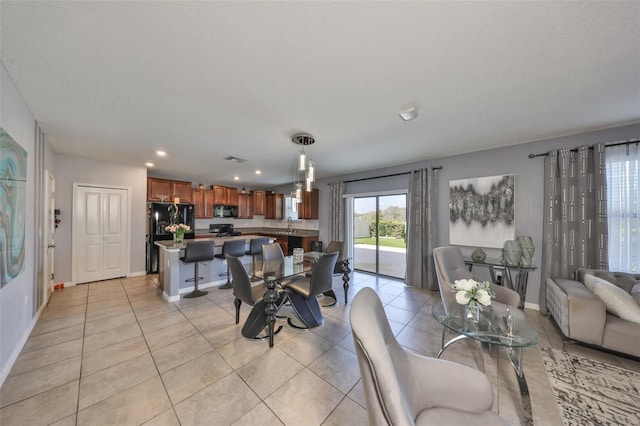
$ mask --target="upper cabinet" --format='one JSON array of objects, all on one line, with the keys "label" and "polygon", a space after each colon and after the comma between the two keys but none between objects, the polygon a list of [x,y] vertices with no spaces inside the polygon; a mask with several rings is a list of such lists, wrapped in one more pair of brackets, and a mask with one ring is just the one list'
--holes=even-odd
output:
[{"label": "upper cabinet", "polygon": [[180,198],[180,202],[189,203],[193,203],[191,183],[183,181],[177,181],[166,179],[147,177],[147,201],[158,201],[173,202],[175,198]]},{"label": "upper cabinet", "polygon": [[213,218],[214,192],[213,190],[203,189],[193,189],[193,200],[195,206],[194,208],[195,212],[194,214],[195,218]]},{"label": "upper cabinet", "polygon": [[238,214],[237,218],[242,219],[249,219],[253,218],[252,203],[252,197],[248,194],[238,194]]},{"label": "upper cabinet", "polygon": [[265,219],[283,219],[284,203],[284,198],[283,194],[272,193],[270,192],[266,194],[266,204]]},{"label": "upper cabinet", "polygon": [[216,185],[213,185],[212,188],[214,192],[214,204],[217,205],[238,206],[238,193],[237,188],[228,187]]},{"label": "upper cabinet", "polygon": [[251,191],[251,195],[253,198],[253,215],[265,215],[266,209],[266,191],[259,190],[261,191]]},{"label": "upper cabinet", "polygon": [[298,206],[298,219],[319,219],[319,189],[314,189],[310,192],[304,191],[302,192],[303,196],[302,201]]}]

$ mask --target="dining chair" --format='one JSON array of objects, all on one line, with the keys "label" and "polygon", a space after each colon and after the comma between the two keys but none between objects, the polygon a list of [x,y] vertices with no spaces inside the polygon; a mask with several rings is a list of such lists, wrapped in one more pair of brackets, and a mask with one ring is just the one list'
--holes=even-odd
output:
[{"label": "dining chair", "polygon": [[[250,278],[239,257],[230,255],[226,255],[227,264],[228,264],[232,278],[232,282],[235,310],[235,323],[238,324],[240,319],[240,308],[243,302],[253,307],[252,311],[249,315],[243,327],[243,336],[260,340],[269,337],[268,335],[262,336],[258,336],[261,331],[267,326],[263,297],[267,290],[264,281],[253,285]],[[277,307],[282,304],[285,295],[280,291]],[[276,333],[283,327],[281,325]]]},{"label": "dining chair", "polygon": [[315,267],[311,277],[301,277],[286,283],[282,283],[287,293],[287,296],[298,318],[305,326],[299,326],[293,323],[289,317],[288,321],[289,325],[295,328],[302,329],[309,329],[317,327],[323,324],[323,318],[317,296],[326,292],[332,288],[333,278],[333,271],[338,256],[338,252],[334,252],[325,254],[321,257]]},{"label": "dining chair", "polygon": [[357,293],[352,302],[349,318],[365,396],[369,425],[504,425],[509,424],[491,410],[494,398],[492,384],[484,373],[470,367],[452,362],[420,355],[405,349],[398,343],[391,329],[381,301],[373,289],[366,287]]},{"label": "dining chair", "polygon": [[[484,281],[470,272],[458,247],[450,246],[438,247],[433,249],[434,264],[442,300],[444,302],[456,303],[455,294],[452,290],[455,281],[462,279],[472,279],[479,282]],[[491,288],[495,294],[494,302],[501,307],[509,306],[514,308],[512,312],[518,311],[518,307],[520,302],[520,297],[516,291],[495,284],[491,284]]]}]

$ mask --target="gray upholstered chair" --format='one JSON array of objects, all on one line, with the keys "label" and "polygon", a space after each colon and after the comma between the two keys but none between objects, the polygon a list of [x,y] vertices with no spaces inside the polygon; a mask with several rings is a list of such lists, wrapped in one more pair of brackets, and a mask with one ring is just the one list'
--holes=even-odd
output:
[{"label": "gray upholstered chair", "polygon": [[305,326],[301,327],[293,324],[289,318],[289,325],[295,328],[308,329],[314,328],[323,324],[323,318],[317,296],[326,292],[332,288],[333,278],[333,271],[338,256],[338,252],[334,252],[325,254],[320,258],[314,269],[312,277],[302,277],[289,282],[281,283],[284,287],[287,293],[288,298],[296,314]]},{"label": "gray upholstered chair", "polygon": [[370,288],[363,288],[353,299],[350,315],[351,328],[360,369],[370,425],[503,425],[508,423],[491,411],[493,396],[492,384],[483,373],[470,367],[448,361],[423,356],[403,349],[394,337],[381,302],[376,293]]},{"label": "gray upholstered chair", "polygon": [[[434,264],[440,291],[443,302],[447,302],[456,303],[455,294],[452,290],[455,281],[461,279],[473,279],[477,281],[483,281],[471,273],[465,263],[461,252],[458,247],[449,246],[435,248],[433,249]],[[491,288],[495,294],[494,302],[497,306],[506,305],[515,308],[513,311],[517,311],[520,300],[518,293],[510,289],[495,284],[491,284]]]},{"label": "gray upholstered chair", "polygon": [[214,259],[214,243],[211,241],[195,241],[187,244],[184,251],[184,256],[179,259],[185,263],[194,263],[194,277],[186,280],[187,282],[194,281],[194,290],[190,293],[183,296],[185,298],[194,298],[206,295],[207,291],[199,290],[198,283],[203,277],[199,276],[199,263],[205,261]]}]

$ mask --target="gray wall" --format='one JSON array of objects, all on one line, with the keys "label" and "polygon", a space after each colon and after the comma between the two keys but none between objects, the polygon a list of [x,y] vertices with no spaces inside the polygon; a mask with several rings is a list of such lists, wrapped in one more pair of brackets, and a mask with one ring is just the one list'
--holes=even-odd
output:
[{"label": "gray wall", "polygon": [[[326,183],[339,180],[348,180],[404,172],[419,168],[441,166],[438,194],[438,229],[440,247],[449,244],[448,206],[448,181],[458,179],[507,174],[516,174],[516,209],[515,213],[516,235],[529,235],[533,237],[536,250],[533,259],[535,265],[540,266],[541,259],[543,210],[543,157],[528,159],[530,153],[542,153],[554,148],[569,147],[600,142],[610,142],[640,137],[640,123],[620,127],[524,144],[419,162],[408,165],[342,176],[317,182],[320,193],[320,240],[328,241],[328,218],[329,192]],[[407,189],[408,177],[402,176],[385,179],[379,179],[350,183],[345,187],[345,193],[363,193],[396,189]],[[538,305],[540,282],[541,276],[539,270],[529,274],[529,284],[526,299],[528,306]],[[484,249],[490,257],[500,257],[501,249]],[[483,278],[488,279],[488,274],[480,267],[475,271]],[[476,247],[462,247],[463,253],[470,254]]]},{"label": "gray wall", "polygon": [[61,210],[61,225],[56,229],[55,268],[56,282],[70,282],[72,278],[72,263],[71,258],[72,244],[73,183],[107,186],[127,187],[131,189],[131,202],[130,275],[145,274],[146,239],[146,168],[64,155],[56,155],[55,163],[56,167],[55,179],[56,191],[55,208]]},{"label": "gray wall", "polygon": [[35,216],[34,212],[35,188],[35,121],[4,67],[0,65],[0,126],[20,145],[28,152],[28,160],[25,226],[26,230],[25,253],[25,267],[24,271],[0,290],[0,383],[3,382],[10,369],[35,321],[34,315],[36,299],[34,292],[34,282],[36,278],[34,262],[34,246]]}]

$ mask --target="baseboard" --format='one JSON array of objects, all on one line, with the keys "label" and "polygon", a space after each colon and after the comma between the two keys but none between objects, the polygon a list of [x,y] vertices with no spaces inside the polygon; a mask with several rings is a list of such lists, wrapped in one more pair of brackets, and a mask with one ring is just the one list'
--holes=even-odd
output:
[{"label": "baseboard", "polygon": [[46,307],[46,303],[43,303],[32,320],[30,324],[22,338],[7,361],[4,367],[0,372],[0,389],[4,383],[26,343],[34,328],[37,323],[41,314]]},{"label": "baseboard", "polygon": [[537,310],[535,311],[540,311],[540,307],[539,304],[530,303],[525,301],[524,308],[528,309]]},{"label": "baseboard", "polygon": [[131,272],[126,276],[129,277],[134,277],[143,276],[147,274],[147,272],[145,271],[139,271],[137,272]]}]

